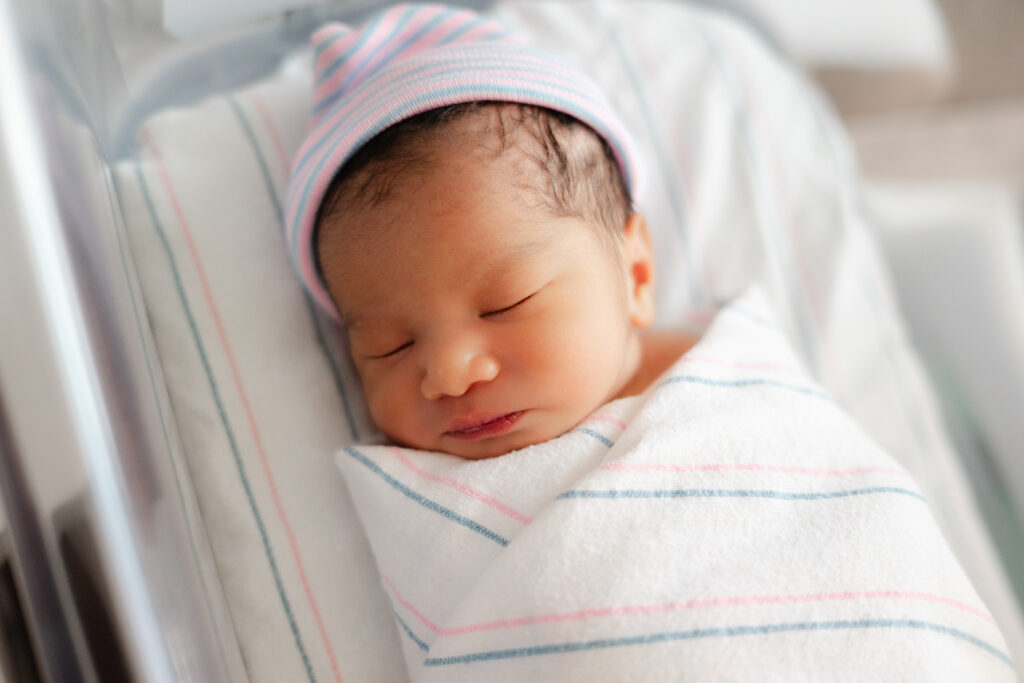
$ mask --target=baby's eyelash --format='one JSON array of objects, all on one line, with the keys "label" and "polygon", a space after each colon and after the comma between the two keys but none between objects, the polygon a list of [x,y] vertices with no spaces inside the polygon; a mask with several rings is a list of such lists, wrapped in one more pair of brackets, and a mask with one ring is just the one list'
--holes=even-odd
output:
[{"label": "baby's eyelash", "polygon": [[520,305],[524,303],[535,295],[537,293],[535,292],[507,307],[497,310],[488,312],[483,314],[483,317],[494,317],[508,312]]},{"label": "baby's eyelash", "polygon": [[373,359],[381,359],[390,357],[395,355],[401,351],[412,345],[413,341],[409,341],[387,352],[382,354],[368,356]]}]

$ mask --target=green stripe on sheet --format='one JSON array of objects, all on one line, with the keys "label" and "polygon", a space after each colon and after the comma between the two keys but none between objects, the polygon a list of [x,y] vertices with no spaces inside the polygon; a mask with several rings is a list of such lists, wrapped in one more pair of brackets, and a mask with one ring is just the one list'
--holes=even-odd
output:
[{"label": "green stripe on sheet", "polygon": [[235,438],[227,416],[201,336],[189,303],[173,251],[160,221],[141,167],[141,163],[135,158],[136,176],[154,227],[162,244],[174,280],[177,293],[187,320],[198,353],[203,366],[217,411],[229,443],[238,474],[261,538],[266,558],[295,643],[310,682],[316,683],[316,679],[283,584],[266,529],[245,470]]},{"label": "green stripe on sheet", "polygon": [[[329,351],[322,327],[322,321],[308,292],[300,285],[307,309],[310,316],[317,343],[329,366],[335,386],[341,401],[349,432],[352,441],[358,441],[360,437],[350,403],[347,390],[334,357]],[[267,162],[247,117],[234,96],[228,95],[227,99],[254,154],[261,171],[268,196],[274,208],[282,238],[284,234],[283,227],[283,212]],[[286,253],[287,246],[282,239],[281,253]]]}]

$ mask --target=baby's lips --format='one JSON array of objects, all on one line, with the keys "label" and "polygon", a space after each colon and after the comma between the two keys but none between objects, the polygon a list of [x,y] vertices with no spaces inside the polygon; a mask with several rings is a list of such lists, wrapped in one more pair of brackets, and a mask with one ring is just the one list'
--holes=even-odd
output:
[{"label": "baby's lips", "polygon": [[477,427],[506,415],[508,413],[498,413],[486,411],[476,411],[465,416],[454,419],[449,425],[445,433],[463,431]]},{"label": "baby's lips", "polygon": [[476,412],[464,417],[458,418],[451,423],[445,435],[461,438],[475,438],[503,433],[512,427],[525,412],[521,410],[508,413]]}]

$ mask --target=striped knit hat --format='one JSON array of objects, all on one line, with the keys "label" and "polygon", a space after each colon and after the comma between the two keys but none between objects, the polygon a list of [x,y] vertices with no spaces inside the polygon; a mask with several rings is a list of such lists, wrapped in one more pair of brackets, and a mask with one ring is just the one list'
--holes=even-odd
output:
[{"label": "striped knit hat", "polygon": [[292,259],[303,283],[320,307],[337,318],[336,309],[317,268],[314,233],[317,210],[334,175],[361,146],[390,126],[424,111],[448,105],[487,100],[537,105],[571,115],[605,138],[620,165],[627,187],[635,194],[638,168],[635,152],[626,130],[599,89],[573,67],[512,37],[502,26],[471,11],[432,4],[402,4],[380,12],[358,29],[337,22],[325,25],[312,35],[315,64],[314,105],[310,131],[298,152],[287,193],[286,234]]}]

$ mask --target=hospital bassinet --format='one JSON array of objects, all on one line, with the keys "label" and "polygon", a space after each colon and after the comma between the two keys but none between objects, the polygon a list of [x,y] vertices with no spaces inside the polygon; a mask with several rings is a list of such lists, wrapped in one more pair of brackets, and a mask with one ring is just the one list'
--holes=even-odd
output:
[{"label": "hospital bassinet", "polygon": [[[0,680],[110,680],[402,680],[401,661],[385,654],[397,636],[365,546],[351,520],[333,541],[306,531],[342,522],[324,519],[318,496],[345,495],[335,480],[304,502],[299,479],[275,483],[286,458],[326,458],[340,443],[310,443],[314,453],[292,452],[271,437],[273,414],[260,415],[260,406],[299,401],[293,396],[262,398],[280,386],[340,386],[343,413],[317,416],[336,423],[340,441],[368,429],[356,394],[346,395],[342,354],[327,325],[301,308],[301,295],[291,292],[300,320],[269,321],[268,326],[298,325],[321,349],[320,366],[297,365],[292,379],[254,379],[231,353],[232,329],[250,329],[230,316],[261,316],[260,301],[230,313],[211,305],[221,293],[245,300],[244,284],[218,283],[201,259],[221,259],[186,232],[176,243],[160,219],[186,219],[170,179],[179,168],[181,185],[236,185],[232,167],[205,169],[208,150],[189,146],[201,136],[205,99],[215,95],[221,115],[238,121],[236,133],[260,150],[246,170],[272,199],[300,129],[275,131],[272,120],[282,112],[266,99],[307,93],[302,78],[259,86],[282,68],[301,71],[301,49],[312,29],[328,18],[359,20],[378,2],[297,11],[159,53],[127,89],[102,4],[95,2],[0,2],[0,204],[5,210],[0,236],[0,321]],[[1002,625],[1018,658],[1024,654],[1020,604],[1010,587],[1024,572],[1012,544],[1021,539],[1013,501],[979,445],[986,441],[964,430],[961,462],[918,456],[915,473],[942,496],[938,514],[955,550]],[[758,150],[758,137],[775,125],[770,102],[747,99],[743,72],[726,68],[689,88],[722,88],[723,119],[734,120],[747,137],[707,130],[707,140],[726,136],[726,147],[697,150],[703,160],[729,153],[743,158],[754,206],[732,218],[758,220],[784,198],[757,188],[774,167]],[[801,278],[820,266],[788,259],[793,244],[775,242],[770,222],[747,237],[780,256],[762,271],[772,286],[797,300],[791,322],[813,365],[817,338],[844,314],[837,302],[844,285],[816,292]],[[902,360],[906,341],[898,327],[879,350],[900,370],[843,381],[856,396],[928,391]],[[628,58],[630,48],[606,25],[608,51],[617,55],[636,101],[643,102],[644,80],[665,77],[658,64]],[[715,43],[716,32],[743,34],[751,45],[758,25],[736,2],[718,8],[736,28],[710,30],[702,51],[728,65],[730,43]],[[225,466],[239,475],[218,506],[219,475],[189,457],[205,438],[224,441]],[[653,184],[686,184],[697,198],[725,190],[701,188],[702,177],[685,177],[669,154],[653,152]],[[857,182],[841,149],[831,170],[846,180],[826,188],[852,216],[860,209]],[[662,302],[700,314],[718,304],[714,292],[683,285]],[[691,244],[689,250],[662,256],[684,264],[667,270],[682,282],[714,267],[686,259],[721,247]],[[952,375],[942,383],[958,424],[974,425],[961,381]],[[929,412],[911,404],[900,414],[879,398],[873,424],[913,422]],[[671,192],[663,195],[662,212],[681,225],[707,206],[682,205]],[[828,111],[794,124],[821,127],[823,141],[836,136]],[[896,241],[902,278],[921,265],[906,255],[914,249]],[[235,201],[216,220],[245,222],[250,216]],[[651,132],[661,126],[654,113],[641,107],[631,113]],[[917,423],[902,427],[927,441],[941,426]],[[207,423],[188,412],[192,400],[209,401]],[[333,575],[348,587],[342,596],[323,597]],[[879,275],[878,310],[886,309],[887,276]],[[169,315],[178,316],[182,338],[167,333]],[[810,245],[807,262],[836,246]],[[978,511],[975,495],[988,502],[988,527]],[[150,238],[128,239],[141,219]],[[739,281],[744,273],[725,271],[718,278]],[[290,121],[306,104],[297,96],[293,105]],[[188,166],[189,154],[203,157],[201,167]],[[194,340],[194,347],[178,348],[174,339]],[[994,553],[993,538],[1011,552]],[[194,398],[188,381],[199,372]]]}]

